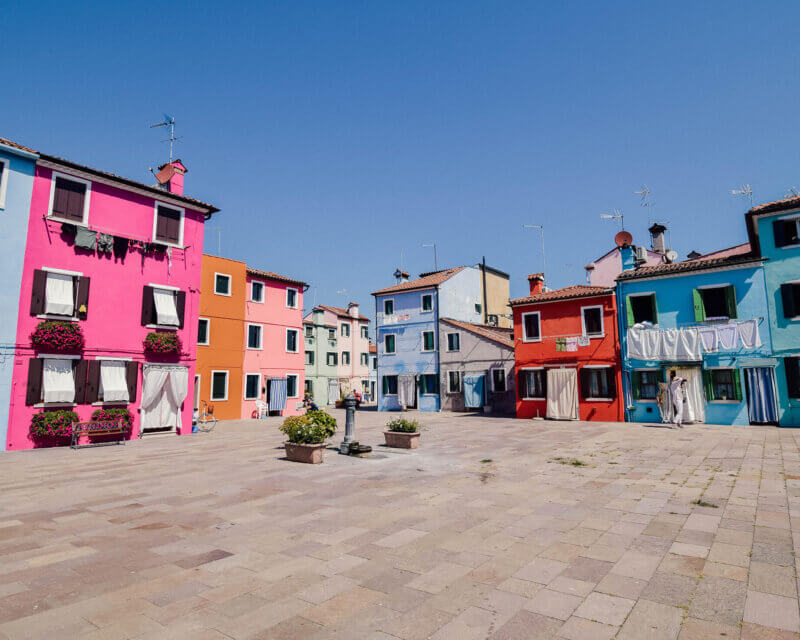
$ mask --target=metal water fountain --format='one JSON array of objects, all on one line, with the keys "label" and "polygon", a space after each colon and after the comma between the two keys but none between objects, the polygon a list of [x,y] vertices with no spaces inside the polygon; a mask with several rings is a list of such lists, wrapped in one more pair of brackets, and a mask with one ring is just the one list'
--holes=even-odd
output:
[{"label": "metal water fountain", "polygon": [[343,400],[346,412],[345,431],[344,439],[340,445],[339,450],[339,454],[361,457],[369,455],[372,451],[372,447],[367,445],[361,445],[358,441],[354,439],[355,423],[355,410],[357,402],[355,396],[351,390]]}]

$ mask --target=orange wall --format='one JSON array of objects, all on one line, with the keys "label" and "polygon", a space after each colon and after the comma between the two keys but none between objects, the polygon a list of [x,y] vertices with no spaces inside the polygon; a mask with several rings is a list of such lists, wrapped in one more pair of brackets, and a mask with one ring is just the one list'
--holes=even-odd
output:
[{"label": "orange wall", "polygon": [[[197,346],[197,373],[201,376],[199,398],[214,406],[214,415],[219,419],[241,419],[243,392],[243,362],[245,330],[246,263],[203,254],[199,316],[210,320],[209,346]],[[226,401],[210,399],[212,370],[228,370],[228,393]],[[231,296],[225,296],[214,293],[215,272],[231,276]]]}]

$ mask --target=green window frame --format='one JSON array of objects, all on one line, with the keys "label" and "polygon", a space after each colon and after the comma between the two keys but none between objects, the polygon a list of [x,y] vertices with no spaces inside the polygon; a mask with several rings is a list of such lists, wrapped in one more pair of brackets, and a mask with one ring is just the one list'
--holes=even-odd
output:
[{"label": "green window frame", "polygon": [[649,370],[635,370],[631,372],[632,394],[634,400],[641,401],[655,401],[658,396],[658,385],[662,380],[661,370],[651,369]]},{"label": "green window frame", "polygon": [[394,315],[394,303],[393,299],[387,299],[383,301],[383,309],[384,315],[390,315],[388,316]]},{"label": "green window frame", "polygon": [[384,337],[384,354],[392,354],[396,353],[396,338],[395,334],[386,334]]},{"label": "green window frame", "polygon": [[638,301],[650,297],[650,316],[653,320],[648,320],[645,318],[638,319],[639,322],[646,320],[657,326],[658,322],[657,299],[655,292],[649,294],[628,294],[626,297],[626,312],[627,326],[630,327],[637,323],[636,314],[637,308],[641,309],[640,305],[634,305],[634,297]]},{"label": "green window frame", "polygon": [[703,295],[703,291],[708,291],[714,289],[724,289],[724,297],[725,315],[716,317],[726,317],[729,319],[737,319],[737,305],[736,294],[734,285],[723,285],[719,287],[706,287],[693,290],[693,303],[695,318],[695,322],[704,322],[709,317],[707,312],[706,305]]},{"label": "green window frame", "polygon": [[433,294],[422,294],[421,299],[421,312],[429,312],[433,310]]},{"label": "green window frame", "polygon": [[706,400],[710,402],[733,401],[742,402],[742,391],[740,373],[737,368],[716,368],[703,370],[703,381]]},{"label": "green window frame", "polygon": [[398,375],[386,375],[382,377],[382,391],[383,395],[397,395],[397,391]]},{"label": "green window frame", "polygon": [[420,376],[420,393],[423,395],[439,395],[439,378],[438,374],[424,374]]},{"label": "green window frame", "polygon": [[422,331],[422,352],[431,352],[435,350],[435,336],[434,331],[430,330]]}]

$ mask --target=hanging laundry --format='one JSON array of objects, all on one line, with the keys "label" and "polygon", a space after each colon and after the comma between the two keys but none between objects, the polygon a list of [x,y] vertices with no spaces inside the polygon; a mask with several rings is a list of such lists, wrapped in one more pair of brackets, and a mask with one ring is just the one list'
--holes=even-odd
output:
[{"label": "hanging laundry", "polygon": [[111,253],[113,248],[114,239],[112,235],[104,233],[100,233],[97,238],[97,248],[98,252],[105,253]]},{"label": "hanging laundry", "polygon": [[91,230],[85,227],[78,227],[76,236],[75,245],[77,247],[93,251],[95,249],[97,241],[97,232]]},{"label": "hanging laundry", "polygon": [[577,343],[578,347],[586,347],[590,346],[590,340],[589,336],[581,336],[577,338]]},{"label": "hanging laundry", "polygon": [[566,339],[566,351],[573,352],[578,350],[578,337],[570,337]]},{"label": "hanging laundry", "polygon": [[125,257],[127,253],[129,244],[129,240],[127,238],[119,237],[114,237],[113,244],[113,250],[115,258],[121,259]]},{"label": "hanging laundry", "polygon": [[703,326],[698,328],[698,332],[704,351],[710,352],[717,350],[718,340],[718,336],[716,326],[713,325],[709,326]]},{"label": "hanging laundry", "polygon": [[566,351],[566,338],[557,338],[556,341],[556,351]]},{"label": "hanging laundry", "polygon": [[725,324],[716,325],[719,341],[720,348],[725,349],[735,349],[737,346],[737,342],[738,332],[736,323],[729,323]]},{"label": "hanging laundry", "polygon": [[758,320],[754,319],[749,320],[737,323],[737,330],[738,336],[741,341],[743,347],[747,349],[752,349],[760,347],[762,344],[758,327]]},{"label": "hanging laundry", "polygon": [[698,331],[693,328],[679,330],[678,342],[676,349],[675,359],[679,361],[698,361],[702,360],[702,346]]},{"label": "hanging laundry", "polygon": [[61,232],[65,235],[70,237],[74,237],[77,233],[77,229],[76,225],[69,223],[61,223]]},{"label": "hanging laundry", "polygon": [[661,342],[659,352],[661,360],[677,360],[678,344],[680,337],[680,330],[676,329],[667,329],[660,332],[661,334]]}]

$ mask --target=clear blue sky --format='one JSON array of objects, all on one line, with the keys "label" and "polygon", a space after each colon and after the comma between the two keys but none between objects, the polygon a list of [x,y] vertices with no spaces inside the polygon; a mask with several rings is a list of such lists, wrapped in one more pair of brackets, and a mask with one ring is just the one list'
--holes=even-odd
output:
[{"label": "clear blue sky", "polygon": [[[388,285],[404,251],[404,268],[414,274],[433,268],[433,253],[421,244],[437,242],[440,267],[486,261],[512,275],[512,296],[526,292],[525,274],[542,269],[538,234],[521,230],[524,223],[544,224],[550,286],[584,282],[583,266],[609,249],[618,225],[598,217],[615,207],[623,211],[636,240],[646,244],[647,213],[634,193],[645,182],[652,191],[653,216],[669,222],[673,247],[683,256],[692,249],[708,251],[745,241],[744,202],[729,190],[749,181],[757,202],[777,199],[800,182],[798,39],[800,4],[793,2],[417,2],[317,2],[207,3],[185,13],[186,3],[62,3],[4,3],[0,134],[38,149],[148,182],[148,168],[166,159],[162,133],[147,128],[165,111],[175,115],[183,140],[177,151],[189,167],[185,191],[222,208],[211,224],[221,230],[222,255],[310,281],[309,302],[343,305],[352,298],[372,317],[372,290]],[[206,233],[206,250],[216,252],[216,229]]]}]

